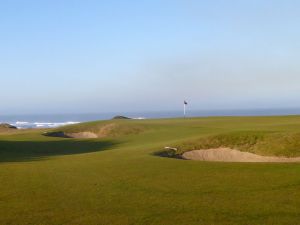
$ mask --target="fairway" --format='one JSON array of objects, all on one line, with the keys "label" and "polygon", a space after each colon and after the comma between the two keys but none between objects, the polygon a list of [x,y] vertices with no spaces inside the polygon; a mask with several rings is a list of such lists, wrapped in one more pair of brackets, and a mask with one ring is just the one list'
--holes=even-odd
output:
[{"label": "fairway", "polygon": [[[178,147],[181,152],[211,145],[211,140],[219,140],[214,145],[229,145],[223,147],[236,147],[243,151],[250,150],[261,155],[295,157],[300,155],[300,116],[274,116],[270,117],[220,117],[143,120],[113,120],[92,122],[53,129],[39,130],[37,129],[0,133],[0,225],[17,224],[27,225],[32,224],[55,225],[59,224],[86,225],[125,225],[154,224],[168,225],[183,224],[194,225],[229,224],[299,224],[300,216],[300,163],[249,163],[207,162],[177,159],[176,157],[162,157],[165,146]],[[74,133],[79,132],[92,132],[97,134],[98,138],[86,139],[55,137],[47,135],[52,132]]]}]

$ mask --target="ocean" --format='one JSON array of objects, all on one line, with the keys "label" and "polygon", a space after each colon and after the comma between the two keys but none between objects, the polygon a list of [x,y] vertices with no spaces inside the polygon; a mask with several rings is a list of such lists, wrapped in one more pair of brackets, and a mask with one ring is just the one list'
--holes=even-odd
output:
[{"label": "ocean", "polygon": [[[143,119],[166,118],[172,118],[183,117],[183,111],[153,111],[151,112],[139,112],[117,113],[107,113],[75,114],[55,114],[23,115],[0,115],[0,123],[8,123],[17,127],[20,129],[31,128],[52,128],[70,124],[74,124],[82,122],[111,119],[113,117],[117,115],[121,115],[137,119]],[[291,109],[250,109],[222,110],[195,110],[187,111],[187,117],[198,117],[221,116],[257,116],[292,115],[300,115],[300,108],[295,108]]]}]

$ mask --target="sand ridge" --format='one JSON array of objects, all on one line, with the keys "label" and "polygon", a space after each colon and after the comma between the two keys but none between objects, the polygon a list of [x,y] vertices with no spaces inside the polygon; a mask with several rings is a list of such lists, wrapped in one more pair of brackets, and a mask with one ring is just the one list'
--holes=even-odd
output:
[{"label": "sand ridge", "polygon": [[189,160],[208,161],[212,161],[233,162],[283,162],[287,163],[288,162],[300,162],[300,157],[295,157],[291,158],[285,157],[267,156],[263,156],[247,152],[242,152],[234,149],[226,148],[216,148],[218,149],[197,150],[189,151],[182,154],[182,158],[185,159]]}]

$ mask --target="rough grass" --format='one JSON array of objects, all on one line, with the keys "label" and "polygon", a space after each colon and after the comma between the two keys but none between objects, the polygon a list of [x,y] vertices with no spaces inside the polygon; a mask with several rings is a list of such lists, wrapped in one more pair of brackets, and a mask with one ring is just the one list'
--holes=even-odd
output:
[{"label": "rough grass", "polygon": [[[166,147],[212,137],[222,137],[217,141],[224,143],[233,142],[241,146],[255,146],[259,149],[264,149],[265,154],[283,154],[280,148],[274,149],[278,144],[289,147],[286,154],[298,155],[298,134],[300,130],[300,116],[286,116],[284,117],[222,117],[133,121],[114,121],[123,125],[144,127],[143,133],[131,134],[90,140],[68,139],[43,136],[41,130],[25,131],[16,134],[0,136],[0,225],[19,224],[25,225],[34,224],[50,225],[55,224],[89,225],[104,224],[120,225],[147,224],[179,225],[234,224],[299,224],[300,187],[300,164],[260,163],[229,163],[199,162],[161,157],[152,154]],[[112,121],[104,121],[63,128],[72,130],[99,127]]]},{"label": "rough grass", "polygon": [[20,132],[19,130],[15,129],[8,128],[0,127],[0,135],[13,134]]},{"label": "rough grass", "polygon": [[127,135],[138,134],[144,132],[148,128],[144,125],[143,125],[135,123],[124,122],[121,120],[113,120],[109,121],[106,121],[92,122],[68,126],[61,128],[56,129],[51,132],[47,133],[51,136],[51,134],[60,133],[65,133],[65,134],[86,132],[90,132],[97,135],[99,138],[108,137],[117,137]]}]

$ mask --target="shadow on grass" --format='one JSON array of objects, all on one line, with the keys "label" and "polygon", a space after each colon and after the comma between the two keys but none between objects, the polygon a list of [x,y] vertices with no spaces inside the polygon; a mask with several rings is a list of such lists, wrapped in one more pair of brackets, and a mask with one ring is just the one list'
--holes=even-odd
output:
[{"label": "shadow on grass", "polygon": [[0,140],[0,163],[7,162],[20,162],[41,160],[53,156],[59,156],[66,155],[87,153],[107,150],[111,149],[118,144],[117,142],[104,140],[100,141],[72,140],[50,141],[4,141]]},{"label": "shadow on grass", "polygon": [[179,154],[175,154],[175,152],[170,150],[160,150],[162,151],[157,151],[153,153],[152,154],[152,155],[160,157],[164,157],[178,159],[185,159]]}]

